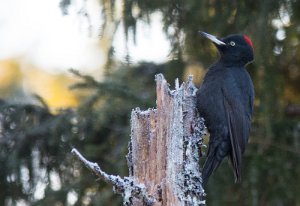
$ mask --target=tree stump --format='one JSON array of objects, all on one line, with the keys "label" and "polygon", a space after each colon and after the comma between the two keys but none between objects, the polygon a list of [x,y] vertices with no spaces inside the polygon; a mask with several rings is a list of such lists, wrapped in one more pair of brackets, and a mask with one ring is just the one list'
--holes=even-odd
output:
[{"label": "tree stump", "polygon": [[[132,111],[131,120],[131,140],[129,150],[128,160],[130,168],[130,176],[134,177],[136,182],[144,184],[147,189],[148,194],[155,197],[156,201],[154,205],[160,206],[199,205],[204,204],[203,198],[204,192],[201,183],[201,174],[199,164],[199,158],[201,153],[202,137],[204,130],[204,126],[203,122],[197,115],[195,105],[195,97],[196,89],[190,77],[188,82],[179,86],[177,81],[175,90],[171,91],[162,74],[156,75],[157,109],[150,109],[141,112],[139,108]],[[143,205],[139,199],[134,205]]]},{"label": "tree stump", "polygon": [[73,150],[73,153],[81,156],[80,159],[95,173],[106,181],[114,185],[115,191],[122,194],[124,201],[124,205],[142,206],[146,205],[161,206],[192,206],[205,205],[205,194],[202,185],[202,180],[199,160],[201,155],[202,137],[205,132],[205,128],[203,119],[199,117],[196,111],[195,98],[196,88],[192,82],[192,77],[189,77],[188,82],[183,84],[179,87],[178,79],[174,90],[170,90],[167,82],[164,78],[162,74],[157,74],[156,77],[157,108],[144,111],[137,108],[132,111],[131,118],[131,139],[129,145],[129,152],[127,156],[129,171],[129,177],[121,178],[118,176],[108,175],[100,169],[96,163],[91,163],[83,158],[78,151]]}]

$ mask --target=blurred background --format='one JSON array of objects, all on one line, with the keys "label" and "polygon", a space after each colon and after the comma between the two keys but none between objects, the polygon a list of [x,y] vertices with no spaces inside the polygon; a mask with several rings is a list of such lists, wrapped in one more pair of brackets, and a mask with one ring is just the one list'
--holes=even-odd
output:
[{"label": "blurred background", "polygon": [[300,21],[300,0],[230,1],[202,0],[28,0],[0,0],[0,205],[10,206],[45,205],[63,206],[68,205],[121,205],[121,197],[113,194],[111,186],[100,181],[70,155],[71,148],[76,147],[90,160],[98,162],[106,172],[123,176],[128,174],[126,162],[127,146],[130,136],[130,113],[133,108],[138,107],[145,109],[156,106],[154,74],[163,73],[172,87],[175,77],[184,82],[189,74],[193,74],[195,82],[199,87],[208,66],[218,58],[217,51],[209,41],[198,35],[199,29],[221,37],[234,33],[245,33],[254,41],[255,61],[247,67],[256,88],[255,111],[251,136],[249,145],[244,156],[243,181],[238,184],[233,184],[233,177],[229,164],[225,161],[209,181],[207,201],[210,206],[229,205],[269,206],[300,205]]}]

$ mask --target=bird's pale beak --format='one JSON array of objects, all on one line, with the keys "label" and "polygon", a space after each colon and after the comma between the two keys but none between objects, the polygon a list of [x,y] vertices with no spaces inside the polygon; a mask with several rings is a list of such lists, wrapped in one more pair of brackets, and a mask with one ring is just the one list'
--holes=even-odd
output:
[{"label": "bird's pale beak", "polygon": [[222,45],[226,45],[223,41],[219,40],[216,36],[209,34],[205,32],[199,31],[200,34],[205,37],[209,39],[216,44],[221,46]]}]

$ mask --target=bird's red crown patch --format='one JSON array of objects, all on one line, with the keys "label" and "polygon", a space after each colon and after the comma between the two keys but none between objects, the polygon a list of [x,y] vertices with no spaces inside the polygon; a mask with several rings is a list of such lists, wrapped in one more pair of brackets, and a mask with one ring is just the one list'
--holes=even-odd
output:
[{"label": "bird's red crown patch", "polygon": [[250,38],[246,35],[244,35],[244,37],[245,41],[252,47],[253,50],[253,44]]}]

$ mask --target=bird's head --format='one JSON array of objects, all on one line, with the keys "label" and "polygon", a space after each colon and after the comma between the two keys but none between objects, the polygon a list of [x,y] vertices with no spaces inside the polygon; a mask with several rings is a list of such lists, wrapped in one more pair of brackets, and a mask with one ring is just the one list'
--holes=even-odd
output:
[{"label": "bird's head", "polygon": [[253,50],[253,46],[252,42],[248,36],[239,34],[230,35],[226,37],[220,39],[215,36],[212,35],[204,32],[200,32],[201,35],[209,39],[215,44],[221,55],[221,61],[222,61],[227,64],[238,65],[243,65],[243,66],[253,61],[254,57]]}]

